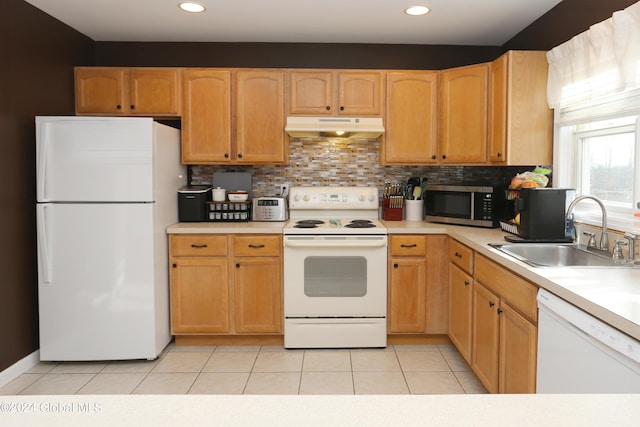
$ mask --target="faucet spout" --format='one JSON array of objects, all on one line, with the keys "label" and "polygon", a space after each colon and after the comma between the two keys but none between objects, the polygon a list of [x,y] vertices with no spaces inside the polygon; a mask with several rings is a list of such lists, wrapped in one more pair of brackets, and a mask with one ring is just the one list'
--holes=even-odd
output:
[{"label": "faucet spout", "polygon": [[601,210],[602,214],[602,232],[598,250],[608,250],[608,240],[607,217],[607,213],[604,205],[602,201],[598,198],[594,196],[588,195],[584,195],[576,198],[572,201],[567,209],[565,220],[569,218],[574,207],[581,201],[585,199],[590,199],[596,202],[599,206]]}]

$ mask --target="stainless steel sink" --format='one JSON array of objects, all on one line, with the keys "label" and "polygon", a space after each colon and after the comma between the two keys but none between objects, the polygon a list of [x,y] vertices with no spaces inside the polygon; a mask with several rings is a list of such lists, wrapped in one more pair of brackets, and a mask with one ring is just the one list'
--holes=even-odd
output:
[{"label": "stainless steel sink", "polygon": [[585,246],[576,244],[532,243],[500,244],[493,243],[489,245],[517,259],[535,267],[638,267],[632,263],[626,263],[623,261],[615,261],[608,255],[597,253],[591,249],[588,250]]}]

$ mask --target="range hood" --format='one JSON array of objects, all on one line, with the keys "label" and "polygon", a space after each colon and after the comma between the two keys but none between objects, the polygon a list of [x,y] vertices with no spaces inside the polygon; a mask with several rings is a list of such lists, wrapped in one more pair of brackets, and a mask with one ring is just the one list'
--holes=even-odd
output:
[{"label": "range hood", "polygon": [[376,138],[384,133],[383,121],[382,118],[365,118],[343,117],[297,117],[288,117],[285,130],[291,137],[315,137],[320,136],[331,137],[366,138]]}]

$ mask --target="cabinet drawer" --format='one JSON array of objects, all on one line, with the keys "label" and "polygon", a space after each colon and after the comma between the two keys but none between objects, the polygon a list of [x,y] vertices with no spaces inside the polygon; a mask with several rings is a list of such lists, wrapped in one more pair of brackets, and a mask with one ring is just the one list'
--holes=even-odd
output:
[{"label": "cabinet drawer", "polygon": [[533,284],[481,255],[477,255],[475,262],[475,279],[494,292],[503,300],[533,323],[537,323],[537,312],[536,297],[538,288]]},{"label": "cabinet drawer", "polygon": [[396,256],[426,256],[426,239],[424,235],[393,235],[391,238],[391,255]]},{"label": "cabinet drawer", "polygon": [[455,240],[451,238],[449,246],[449,258],[451,262],[455,264],[468,273],[471,274],[473,273],[474,260],[474,255],[472,250],[466,246]]},{"label": "cabinet drawer", "polygon": [[227,239],[226,235],[169,235],[170,247],[170,256],[176,257],[185,256],[227,256]]},{"label": "cabinet drawer", "polygon": [[234,238],[234,252],[236,256],[280,256],[282,244],[280,235],[236,235]]}]

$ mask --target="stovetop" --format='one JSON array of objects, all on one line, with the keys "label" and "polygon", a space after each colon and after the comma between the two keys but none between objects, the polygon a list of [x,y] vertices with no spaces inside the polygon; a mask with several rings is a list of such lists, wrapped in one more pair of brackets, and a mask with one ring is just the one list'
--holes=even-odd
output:
[{"label": "stovetop", "polygon": [[348,218],[306,218],[302,219],[292,219],[284,226],[284,234],[352,234],[356,235],[363,234],[387,234],[386,228],[381,222],[376,219]]}]

